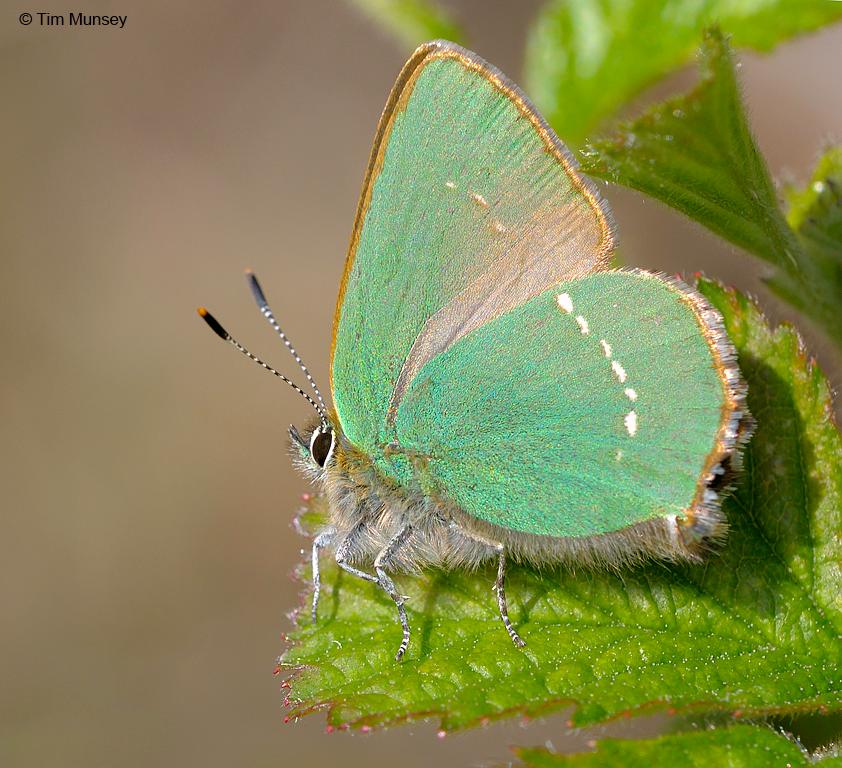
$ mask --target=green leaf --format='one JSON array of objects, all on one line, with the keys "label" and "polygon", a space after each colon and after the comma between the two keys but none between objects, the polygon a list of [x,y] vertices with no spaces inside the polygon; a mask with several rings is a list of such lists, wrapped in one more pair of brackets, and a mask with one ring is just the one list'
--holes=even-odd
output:
[{"label": "green leaf", "polygon": [[[823,229],[811,239],[795,235],[779,208],[776,191],[748,127],[728,45],[717,29],[706,32],[702,49],[700,82],[690,93],[659,104],[634,121],[623,123],[612,136],[598,140],[581,152],[582,169],[590,175],[639,190],[675,208],[731,242],[774,265],[777,271],[769,282],[772,288],[822,326],[831,337],[842,345],[840,255],[842,239],[835,240],[835,254],[827,243],[839,234],[837,224]],[[818,246],[815,240],[820,234],[823,246]]]},{"label": "green leaf", "polygon": [[840,258],[840,243],[842,243],[842,147],[831,147],[821,158],[807,187],[802,190],[792,189],[788,190],[789,213],[787,217],[790,227],[814,247]]},{"label": "green leaf", "polygon": [[436,39],[445,39],[457,42],[463,42],[464,34],[446,11],[434,2],[427,0],[352,0],[353,4],[397,39],[402,45],[411,50],[427,40]]},{"label": "green leaf", "polygon": [[496,613],[492,572],[428,572],[419,577],[397,576],[398,589],[409,596],[408,609],[413,635],[406,658],[398,664],[393,658],[400,636],[393,603],[374,586],[341,572],[324,560],[324,583],[317,625],[303,612],[278,669],[291,675],[288,701],[292,718],[323,707],[332,726],[366,727],[436,717],[447,730],[518,713],[532,715],[575,703],[573,722],[580,726],[642,709],[702,709],[745,714],[788,713],[840,706],[841,548],[838,534],[842,520],[842,438],[832,421],[830,392],[822,373],[806,359],[797,334],[786,326],[771,332],[756,307],[739,295],[705,281],[700,288],[723,314],[749,385],[749,404],[760,425],[745,455],[745,471],[737,492],[724,505],[731,527],[727,545],[702,566],[651,565],[618,573],[511,568],[508,589],[511,616],[528,645],[520,651],[512,646]]},{"label": "green leaf", "polygon": [[[792,274],[787,272],[773,276],[769,281],[775,291],[807,315],[816,316],[816,299],[825,310],[820,319],[838,342],[842,345],[842,323],[839,318],[842,313],[842,147],[829,149],[820,160],[809,184],[804,190],[788,190],[789,211],[787,219],[798,240],[803,256],[798,262],[803,272]],[[805,291],[805,282],[809,289]]]},{"label": "green leaf", "polygon": [[655,739],[634,741],[613,739],[599,740],[595,752],[566,755],[554,754],[545,749],[521,749],[515,750],[523,763],[519,768],[604,768],[650,768],[654,766],[680,766],[688,768],[707,768],[711,766],[727,766],[731,768],[765,768],[769,766],[791,767],[820,765],[824,768],[837,768],[842,765],[842,758],[834,755],[815,760],[794,742],[783,735],[763,726],[738,725],[728,728],[667,735]]},{"label": "green leaf", "polygon": [[798,247],[795,237],[778,208],[776,193],[763,160],[754,143],[743,110],[730,52],[721,34],[713,29],[705,34],[702,50],[700,82],[692,92],[657,105],[636,120],[622,124],[610,137],[598,140],[581,152],[582,169],[590,175],[639,190],[681,211],[723,237],[774,264],[784,266],[793,262]]},{"label": "green leaf", "polygon": [[604,118],[611,115],[645,87],[692,60],[701,30],[717,22],[732,35],[735,45],[766,51],[791,36],[818,28],[842,16],[842,3],[817,0],[693,0],[555,0],[548,2],[536,20],[528,42],[526,64],[526,88],[558,134],[570,145],[580,144]]}]

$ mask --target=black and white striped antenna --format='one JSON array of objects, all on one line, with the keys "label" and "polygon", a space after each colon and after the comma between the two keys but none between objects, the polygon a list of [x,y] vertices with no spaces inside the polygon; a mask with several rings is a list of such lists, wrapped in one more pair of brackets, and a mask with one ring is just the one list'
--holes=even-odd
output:
[{"label": "black and white striped antenna", "polygon": [[315,400],[305,391],[290,379],[268,364],[253,354],[229,334],[214,316],[205,307],[199,307],[197,312],[214,332],[219,337],[230,344],[241,353],[286,383],[307,400],[319,415],[323,426],[328,428],[329,424],[323,400],[308,372],[308,377],[318,396],[319,402]]},{"label": "black and white striped antenna", "polygon": [[281,339],[305,376],[313,390],[320,406],[318,410],[324,418],[326,409],[323,398],[312,376],[286,335],[278,323],[273,313],[257,278],[251,270],[247,269],[246,274],[253,296],[261,312]]}]

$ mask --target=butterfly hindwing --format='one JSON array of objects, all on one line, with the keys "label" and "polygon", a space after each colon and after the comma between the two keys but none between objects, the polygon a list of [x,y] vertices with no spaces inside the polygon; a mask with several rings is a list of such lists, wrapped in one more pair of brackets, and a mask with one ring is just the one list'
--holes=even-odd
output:
[{"label": "butterfly hindwing", "polygon": [[[427,363],[410,386],[397,415],[397,440],[408,455],[425,457],[423,463],[411,462],[425,486],[476,518],[516,531],[556,536],[584,536],[610,532],[649,519],[683,514],[697,499],[700,479],[722,433],[727,394],[719,374],[715,348],[706,339],[701,298],[652,274],[616,271],[599,273],[558,285],[460,340],[445,353]],[[403,465],[391,459],[398,473]]]},{"label": "butterfly hindwing", "polygon": [[431,43],[419,49],[401,73],[380,123],[362,195],[336,311],[331,372],[332,389],[338,417],[347,438],[385,468],[384,447],[395,440],[395,422],[402,401],[421,368],[470,333],[561,281],[606,268],[612,247],[610,222],[593,189],[576,174],[567,152],[522,95],[500,73],[468,52],[450,43]]}]

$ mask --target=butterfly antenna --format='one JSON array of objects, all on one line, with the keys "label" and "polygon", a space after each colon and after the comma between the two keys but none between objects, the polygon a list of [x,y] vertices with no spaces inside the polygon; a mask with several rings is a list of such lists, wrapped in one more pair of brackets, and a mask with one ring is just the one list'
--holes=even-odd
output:
[{"label": "butterfly antenna", "polygon": [[278,323],[270,307],[263,291],[255,275],[251,270],[247,269],[246,274],[252,294],[261,312],[279,336],[291,354],[309,382],[321,407],[320,412],[324,413],[325,405],[321,393],[312,376],[286,335]]},{"label": "butterfly antenna", "polygon": [[214,332],[219,337],[230,344],[247,357],[289,385],[309,402],[314,409],[319,413],[323,423],[327,423],[326,413],[323,407],[313,399],[310,395],[288,378],[253,354],[233,338],[207,309],[199,306],[197,312]]}]

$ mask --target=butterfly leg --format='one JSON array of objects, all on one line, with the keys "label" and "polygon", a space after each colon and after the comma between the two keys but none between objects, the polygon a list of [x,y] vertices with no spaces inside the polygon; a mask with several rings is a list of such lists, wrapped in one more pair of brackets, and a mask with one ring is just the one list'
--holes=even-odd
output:
[{"label": "butterfly leg", "polygon": [[512,641],[516,647],[521,648],[526,645],[525,641],[520,637],[511,623],[508,615],[507,602],[505,591],[506,557],[505,549],[501,543],[499,549],[498,572],[495,584],[495,590],[497,594],[498,606],[501,618],[506,629]]},{"label": "butterfly leg", "polygon": [[317,619],[317,609],[320,593],[320,579],[319,558],[320,550],[329,545],[335,534],[335,529],[329,528],[316,536],[313,542],[312,551],[312,578],[313,588],[312,611],[312,623],[315,624]]},{"label": "butterfly leg", "polygon": [[352,566],[349,561],[361,531],[365,523],[360,523],[348,533],[338,546],[335,555],[335,559],[340,568],[357,577],[375,583],[380,583],[376,577]]},{"label": "butterfly leg", "polygon": [[451,527],[467,538],[486,546],[498,555],[498,570],[494,588],[497,598],[500,616],[506,630],[515,646],[521,648],[526,645],[525,641],[521,638],[513,626],[509,618],[505,588],[506,562],[506,554],[504,545],[500,542],[491,541],[469,532],[460,527],[455,523],[451,523]]},{"label": "butterfly leg", "polygon": [[377,556],[374,563],[378,583],[381,587],[392,599],[396,604],[403,633],[402,641],[395,657],[396,661],[400,661],[407,648],[410,637],[410,631],[406,611],[404,606],[405,598],[397,592],[394,582],[384,570],[391,565],[391,560],[412,536],[413,530],[411,526],[407,525],[392,538],[387,545]]}]

